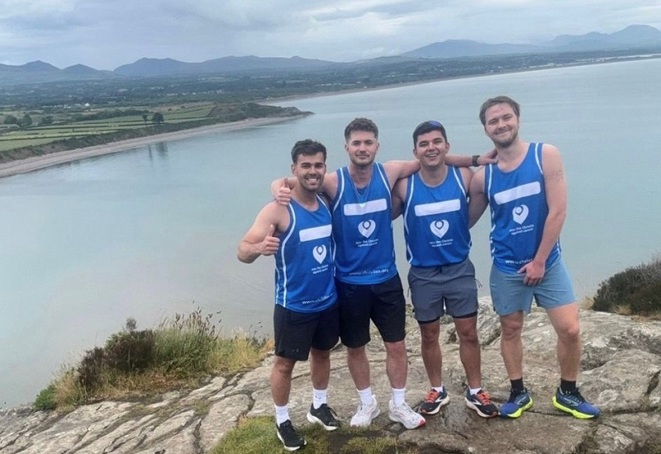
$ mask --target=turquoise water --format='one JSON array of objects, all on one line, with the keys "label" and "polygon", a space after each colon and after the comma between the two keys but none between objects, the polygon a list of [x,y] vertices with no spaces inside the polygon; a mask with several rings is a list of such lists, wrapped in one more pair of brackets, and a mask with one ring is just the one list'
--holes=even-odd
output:
[{"label": "turquoise water", "polygon": [[[328,145],[330,169],[344,164],[343,127],[356,116],[372,117],[381,128],[379,160],[411,158],[411,132],[417,123],[431,118],[445,123],[453,153],[474,154],[491,148],[477,117],[480,103],[488,97],[506,93],[522,103],[521,135],[524,139],[554,143],[562,152],[569,182],[569,215],[561,238],[565,255],[580,297],[592,295],[600,282],[621,269],[648,260],[661,249],[658,160],[661,137],[657,112],[661,102],[661,59],[558,69],[456,80],[286,102],[316,115],[283,123],[165,142],[0,180],[0,211],[3,229],[0,246],[4,266],[0,278],[0,407],[31,401],[63,364],[76,362],[86,349],[102,344],[110,334],[122,328],[127,317],[134,317],[142,328],[156,325],[164,319],[199,307],[206,313],[218,313],[225,334],[238,327],[259,334],[270,334],[273,272],[271,258],[262,258],[250,266],[236,261],[236,245],[261,206],[270,199],[268,182],[289,173],[291,145],[300,138],[314,138]],[[488,220],[486,215],[473,230],[473,257],[481,283],[488,283]],[[401,275],[406,275],[401,224],[395,226]]]}]

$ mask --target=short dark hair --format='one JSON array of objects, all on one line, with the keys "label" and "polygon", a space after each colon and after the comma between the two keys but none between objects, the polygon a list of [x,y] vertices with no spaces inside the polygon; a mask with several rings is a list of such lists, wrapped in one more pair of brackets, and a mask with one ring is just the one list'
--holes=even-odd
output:
[{"label": "short dark hair", "polygon": [[487,99],[482,105],[480,109],[479,117],[483,127],[486,123],[486,110],[491,107],[495,105],[504,103],[510,105],[515,114],[518,119],[520,115],[520,105],[515,101],[511,98],[507,96],[502,95],[493,98]]},{"label": "short dark hair", "polygon": [[346,141],[348,141],[350,137],[352,132],[357,131],[361,131],[372,132],[378,140],[378,128],[375,123],[371,120],[366,118],[354,118],[346,127],[344,131],[344,136]]},{"label": "short dark hair", "polygon": [[440,122],[431,120],[420,123],[414,130],[412,135],[413,139],[414,148],[417,143],[417,138],[421,135],[426,134],[432,131],[440,131],[442,135],[447,143],[447,136],[446,131],[444,127]]},{"label": "short dark hair", "polygon": [[306,156],[314,155],[320,152],[323,154],[323,158],[325,163],[327,156],[327,151],[325,146],[319,142],[309,139],[305,139],[296,142],[293,147],[291,151],[292,162],[295,164],[297,163],[298,156],[303,155],[308,155]]}]

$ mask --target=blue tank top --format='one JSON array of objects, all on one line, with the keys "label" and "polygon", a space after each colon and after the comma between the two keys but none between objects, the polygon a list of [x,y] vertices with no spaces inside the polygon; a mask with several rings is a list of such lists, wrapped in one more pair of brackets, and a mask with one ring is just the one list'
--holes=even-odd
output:
[{"label": "blue tank top", "polygon": [[[495,266],[504,273],[515,274],[524,265],[532,261],[540,244],[548,211],[542,167],[542,143],[530,143],[524,159],[517,169],[505,173],[498,169],[497,164],[489,164],[485,170],[485,187],[491,210],[492,226],[490,237],[492,258]],[[552,249],[546,262],[547,269],[560,258],[559,240]]]},{"label": "blue tank top", "polygon": [[290,218],[289,226],[280,237],[280,245],[275,257],[276,264],[275,277],[275,299],[277,304],[296,312],[312,313],[322,311],[336,302],[337,298],[334,282],[334,271],[331,244],[331,217],[330,210],[321,197],[317,196],[319,207],[314,211],[309,211],[292,199],[288,207]]},{"label": "blue tank top", "polygon": [[396,275],[395,257],[391,217],[391,199],[389,183],[382,165],[374,163],[370,182],[365,188],[359,191],[355,186],[346,167],[338,169],[338,191],[333,201],[333,238],[335,245],[335,262],[337,279],[344,283],[363,285],[382,283]]},{"label": "blue tank top", "polygon": [[430,267],[461,263],[468,258],[471,242],[468,224],[468,208],[467,197],[460,171],[456,167],[448,166],[448,172],[444,182],[436,187],[427,186],[417,172],[408,179],[406,198],[403,206],[404,218],[404,231],[406,243],[407,259],[412,266],[421,267]]}]

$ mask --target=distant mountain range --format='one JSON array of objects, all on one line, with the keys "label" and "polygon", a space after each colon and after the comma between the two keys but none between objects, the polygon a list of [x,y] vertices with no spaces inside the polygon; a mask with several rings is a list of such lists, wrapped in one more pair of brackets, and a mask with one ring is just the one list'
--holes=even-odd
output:
[{"label": "distant mountain range", "polygon": [[379,64],[398,61],[421,59],[442,59],[517,54],[577,52],[598,51],[651,51],[661,53],[661,31],[649,25],[633,25],[611,34],[593,32],[582,35],[561,35],[550,41],[539,45],[501,44],[489,44],[468,40],[448,40],[431,44],[394,57],[385,57],[349,63],[344,63],[296,57],[282,58],[248,56],[238,57],[233,56],[214,59],[198,63],[187,63],[168,58],[164,59],[143,58],[133,63],[120,66],[113,71],[102,71],[80,64],[61,69],[41,61],[37,61],[18,66],[0,64],[0,84],[8,84],[105,79],[133,77],[184,76],[243,72],[260,70],[267,71],[313,70],[322,68],[347,67],[358,64]]}]

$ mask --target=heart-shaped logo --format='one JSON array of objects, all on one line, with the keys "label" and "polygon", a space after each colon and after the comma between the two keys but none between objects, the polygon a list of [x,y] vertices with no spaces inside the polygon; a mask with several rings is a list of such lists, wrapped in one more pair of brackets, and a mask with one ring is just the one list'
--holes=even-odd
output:
[{"label": "heart-shaped logo", "polygon": [[525,205],[521,205],[515,207],[512,212],[513,218],[514,221],[520,225],[525,221],[528,216],[529,212],[529,208]]},{"label": "heart-shaped logo", "polygon": [[369,221],[363,221],[359,224],[358,229],[361,235],[365,237],[365,238],[369,238],[373,232],[374,232],[376,227],[376,223],[372,220],[367,220]]},{"label": "heart-shaped logo", "polygon": [[326,257],[327,253],[326,247],[323,245],[319,245],[313,249],[313,256],[318,263],[322,264]]},{"label": "heart-shaped logo", "polygon": [[436,220],[430,224],[430,228],[433,234],[440,238],[442,238],[447,232],[449,228],[449,222],[448,222],[444,220]]}]

